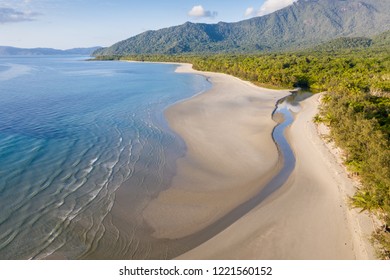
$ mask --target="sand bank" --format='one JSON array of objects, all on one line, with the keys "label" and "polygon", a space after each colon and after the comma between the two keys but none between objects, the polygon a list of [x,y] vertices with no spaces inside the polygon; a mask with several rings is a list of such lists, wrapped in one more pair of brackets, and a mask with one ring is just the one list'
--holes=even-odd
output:
[{"label": "sand bank", "polygon": [[[143,213],[144,219],[153,230],[153,237],[158,238],[177,239],[195,233],[216,221],[237,206],[241,204],[257,193],[278,171],[278,152],[271,135],[276,124],[271,118],[277,100],[291,93],[287,91],[280,91],[263,89],[228,75],[213,73],[196,72],[208,77],[213,85],[211,90],[175,105],[167,110],[166,115],[171,128],[183,138],[187,146],[186,156],[177,161],[177,173],[173,180],[170,188],[162,192],[148,204]],[[176,71],[194,73],[190,65],[183,65]]]},{"label": "sand bank", "polygon": [[319,136],[318,131],[312,120],[317,111],[318,103],[318,94],[303,102],[303,107],[293,124],[288,130],[288,136],[296,157],[296,167],[289,179],[279,190],[275,192],[264,202],[218,235],[196,248],[179,257],[183,259],[370,259],[374,258],[372,249],[367,240],[370,232],[370,220],[364,216],[357,217],[357,212],[348,208],[347,203],[347,196],[354,192],[354,182],[348,178],[346,172]]}]

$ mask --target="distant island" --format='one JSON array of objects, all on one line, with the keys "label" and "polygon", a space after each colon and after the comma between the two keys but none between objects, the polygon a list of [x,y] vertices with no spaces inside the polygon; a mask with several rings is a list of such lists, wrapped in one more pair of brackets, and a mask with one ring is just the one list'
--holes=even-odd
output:
[{"label": "distant island", "polygon": [[0,46],[0,56],[24,55],[30,56],[31,55],[91,55],[95,50],[102,48],[97,46],[96,47],[82,48],[75,48],[64,50],[49,48],[19,48],[8,46]]}]

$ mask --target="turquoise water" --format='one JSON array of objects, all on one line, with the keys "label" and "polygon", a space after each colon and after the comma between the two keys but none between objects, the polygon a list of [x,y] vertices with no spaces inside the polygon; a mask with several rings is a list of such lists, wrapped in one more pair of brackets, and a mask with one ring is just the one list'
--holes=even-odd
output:
[{"label": "turquoise water", "polygon": [[[167,187],[175,171],[175,160],[184,154],[185,146],[181,139],[170,130],[163,116],[163,112],[169,105],[206,90],[211,86],[204,77],[196,75],[175,74],[175,65],[130,63],[124,62],[88,62],[79,57],[26,57],[0,58],[0,259],[40,259],[51,255],[62,258],[128,258],[129,249],[125,252],[109,249],[114,247],[108,240],[114,240],[117,246],[124,235],[114,224],[110,211],[114,204],[116,192],[122,185],[131,190],[135,197],[129,197],[129,209],[135,209],[128,215],[136,217],[143,205],[143,201],[150,199]],[[121,247],[135,246],[130,241]],[[147,229],[141,229],[138,234],[142,236]]]}]

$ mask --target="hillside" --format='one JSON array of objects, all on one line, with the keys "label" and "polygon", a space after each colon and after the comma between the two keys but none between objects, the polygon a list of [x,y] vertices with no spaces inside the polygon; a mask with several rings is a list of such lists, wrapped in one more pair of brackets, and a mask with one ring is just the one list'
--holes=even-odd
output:
[{"label": "hillside", "polygon": [[375,46],[381,46],[385,47],[390,48],[390,30],[387,31],[378,35],[373,38]]},{"label": "hillside", "polygon": [[340,37],[370,37],[390,29],[390,17],[387,13],[390,9],[390,1],[370,0],[300,0],[292,5],[271,14],[234,23],[205,24],[188,22],[184,24],[155,31],[148,31],[115,44],[111,47],[98,50],[94,53],[95,56],[108,55],[151,54],[207,53],[252,53],[264,51],[287,50],[296,49],[313,46]]}]

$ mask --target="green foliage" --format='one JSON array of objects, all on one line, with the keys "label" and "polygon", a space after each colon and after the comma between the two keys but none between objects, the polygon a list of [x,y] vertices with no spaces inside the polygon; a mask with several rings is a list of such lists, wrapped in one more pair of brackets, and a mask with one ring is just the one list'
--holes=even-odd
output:
[{"label": "green foliage", "polygon": [[380,258],[389,260],[390,252],[390,233],[388,227],[386,230],[386,228],[382,230],[377,230],[373,235],[372,239],[373,243],[378,247],[377,253],[378,251],[378,257]]},{"label": "green foliage", "polygon": [[320,123],[324,122],[323,118],[318,114],[316,114],[313,119],[313,122],[316,123]]},{"label": "green foliage", "polygon": [[363,37],[342,37],[330,41],[324,44],[322,44],[314,48],[315,51],[322,51],[320,52],[326,51],[330,52],[334,51],[338,51],[346,49],[367,48],[373,45],[373,40],[369,38]]},{"label": "green foliage", "polygon": [[373,44],[376,46],[389,46],[390,44],[390,30],[389,30],[385,32],[373,37]]},{"label": "green foliage", "polygon": [[[322,104],[321,113],[323,120],[329,115],[333,116],[332,121],[328,122],[331,128],[331,135],[337,145],[341,147],[345,153],[345,159],[348,169],[359,176],[363,186],[356,193],[352,199],[352,206],[378,214],[382,218],[385,224],[385,228],[389,228],[390,208],[390,152],[389,148],[390,138],[389,122],[390,102],[389,98],[373,96],[363,91],[359,91],[347,89],[338,88],[328,93],[327,102]],[[390,258],[390,232],[386,231],[377,231],[373,236],[375,243],[381,245],[379,251],[382,258]]]},{"label": "green foliage", "polygon": [[277,53],[257,55],[234,55],[230,54],[212,55],[141,55],[117,56],[107,56],[97,57],[97,59],[122,59],[142,61],[160,61],[185,62],[192,63],[195,69],[227,73],[255,83],[264,84],[280,88],[287,88],[298,87],[309,88],[314,91],[345,89],[352,91],[374,92],[379,96],[390,91],[390,75],[387,70],[390,66],[389,47],[383,47],[375,50],[366,49],[335,53],[307,51],[284,53]]}]

